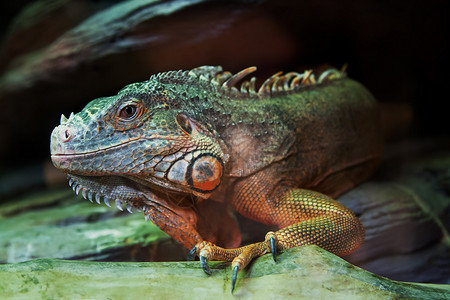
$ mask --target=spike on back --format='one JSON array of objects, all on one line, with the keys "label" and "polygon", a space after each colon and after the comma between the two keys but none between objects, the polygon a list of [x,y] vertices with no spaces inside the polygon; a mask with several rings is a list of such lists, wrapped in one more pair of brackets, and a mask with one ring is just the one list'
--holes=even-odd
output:
[{"label": "spike on back", "polygon": [[243,70],[232,76],[228,79],[222,84],[222,88],[227,89],[233,88],[236,84],[238,82],[249,74],[250,74],[256,71],[257,68],[255,67],[250,67]]},{"label": "spike on back", "polygon": [[235,74],[225,71],[217,72],[210,81],[210,83],[220,88],[223,92],[235,95],[250,97],[265,97],[272,96],[283,93],[283,94],[295,91],[300,88],[309,86],[318,85],[331,80],[339,79],[345,77],[344,70],[340,71],[336,69],[329,69],[320,74],[318,80],[312,70],[307,70],[303,73],[291,72],[284,74],[281,72],[276,73],[268,78],[260,87],[257,92],[255,87],[256,81],[256,77],[251,77],[251,80],[246,80],[241,83],[240,90],[236,86],[241,80],[250,74],[256,71],[256,67],[249,67]]},{"label": "spike on back", "polygon": [[[221,92],[226,94],[248,98],[257,98],[266,97],[289,93],[305,87],[319,85],[325,82],[338,79],[345,77],[345,70],[329,69],[321,73],[317,80],[312,70],[307,70],[302,73],[292,72],[284,74],[280,72],[274,74],[265,80],[263,84],[256,91],[256,78],[252,77],[248,80],[241,81],[250,74],[255,72],[257,68],[253,66],[245,69],[235,74],[224,70],[219,66],[203,66],[187,71],[171,71],[157,74],[150,77],[161,82],[172,83],[177,83],[196,82],[214,86]],[[242,82],[238,90],[238,83]]]}]

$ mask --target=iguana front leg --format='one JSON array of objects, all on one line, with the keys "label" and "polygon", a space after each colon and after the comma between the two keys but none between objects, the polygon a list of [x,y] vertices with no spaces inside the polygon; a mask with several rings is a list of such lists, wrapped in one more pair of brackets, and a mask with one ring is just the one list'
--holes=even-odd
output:
[{"label": "iguana front leg", "polygon": [[233,290],[238,271],[245,267],[252,259],[271,251],[275,255],[276,250],[281,250],[304,245],[317,245],[337,255],[342,256],[353,252],[361,245],[364,239],[364,230],[358,218],[347,208],[338,202],[323,194],[309,190],[287,187],[280,187],[268,195],[264,193],[264,188],[259,189],[250,183],[241,189],[239,201],[236,202],[237,210],[247,216],[268,224],[277,224],[281,229],[273,233],[269,232],[266,236],[265,241],[234,249],[224,249],[207,242],[202,242],[196,245],[191,252],[191,255],[199,255],[204,270],[208,274],[207,260],[221,260],[232,261],[233,272],[232,285]]},{"label": "iguana front leg", "polygon": [[[146,220],[150,220],[162,230],[188,249],[199,243],[205,239],[229,247],[235,247],[240,245],[241,239],[239,228],[231,214],[224,213],[225,205],[215,202],[201,202],[192,207],[181,207],[170,201],[149,192],[145,194],[146,200],[142,201],[144,205],[140,207],[143,210]],[[227,227],[222,225],[227,223]]]},{"label": "iguana front leg", "polygon": [[143,201],[144,205],[142,209],[145,216],[146,220],[150,220],[163,231],[173,238],[188,249],[199,243],[202,239],[196,228],[197,220],[197,216],[192,208],[183,208],[175,205],[168,201],[166,201],[161,197],[157,197],[152,194],[147,193],[146,196],[147,199]]}]

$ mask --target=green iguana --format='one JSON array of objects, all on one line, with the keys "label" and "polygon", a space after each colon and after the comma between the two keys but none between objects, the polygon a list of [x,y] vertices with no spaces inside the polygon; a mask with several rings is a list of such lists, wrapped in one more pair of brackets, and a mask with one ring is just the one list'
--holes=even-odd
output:
[{"label": "green iguana", "polygon": [[[347,78],[343,72],[331,68],[316,77],[312,72],[276,74],[266,80],[257,91],[254,77],[244,82],[244,77],[256,70],[253,66],[233,75],[219,67],[204,66],[188,71],[172,71],[151,76],[149,80],[124,87],[117,95],[93,100],[79,113],[61,117],[61,124],[55,128],[51,136],[51,152],[53,164],[68,175],[70,184],[75,191],[91,201],[115,202],[120,210],[124,204],[129,211],[135,208],[185,247],[191,248],[190,258],[199,256],[204,272],[211,274],[207,262],[211,260],[233,261],[232,291],[234,289],[237,273],[254,258],[269,252],[275,257],[276,251],[303,245],[314,244],[340,256],[348,254],[356,250],[364,240],[364,229],[357,217],[348,208],[329,197],[336,197],[367,178],[376,167],[382,155],[383,145],[376,102],[371,94],[360,84]],[[263,223],[277,225],[280,230],[267,233],[265,241],[240,247],[240,232],[227,208],[233,209],[246,217]]]}]

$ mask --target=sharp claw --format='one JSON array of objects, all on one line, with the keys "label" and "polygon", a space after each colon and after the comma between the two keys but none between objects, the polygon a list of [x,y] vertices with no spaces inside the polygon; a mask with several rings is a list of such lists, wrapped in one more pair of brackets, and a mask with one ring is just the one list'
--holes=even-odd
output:
[{"label": "sharp claw", "polygon": [[233,269],[232,279],[231,286],[231,293],[233,293],[235,286],[236,281],[238,272],[239,272],[239,266],[235,266]]},{"label": "sharp claw", "polygon": [[276,258],[276,241],[274,236],[271,236],[270,239],[270,243],[273,260],[276,262],[277,261]]},{"label": "sharp claw", "polygon": [[195,257],[197,253],[197,248],[195,245],[189,252],[187,259],[189,261],[194,261],[195,259]]},{"label": "sharp claw", "polygon": [[211,275],[211,272],[208,264],[207,261],[206,257],[202,256],[200,256],[200,260],[202,268],[206,274]]}]

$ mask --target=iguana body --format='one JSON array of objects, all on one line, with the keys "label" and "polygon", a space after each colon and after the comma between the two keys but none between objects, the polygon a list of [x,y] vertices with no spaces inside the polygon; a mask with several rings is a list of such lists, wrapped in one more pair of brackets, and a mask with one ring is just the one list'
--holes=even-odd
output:
[{"label": "iguana body", "polygon": [[[51,147],[53,164],[69,175],[72,188],[90,200],[104,198],[105,202],[115,201],[120,209],[124,202],[129,210],[133,207],[144,212],[145,216],[183,245],[193,249],[190,255],[199,255],[205,272],[209,272],[207,260],[233,260],[234,275],[233,286],[237,272],[248,264],[251,259],[267,252],[308,244],[315,244],[338,255],[349,254],[358,248],[364,239],[364,229],[352,212],[331,198],[343,193],[369,176],[377,165],[382,152],[382,142],[375,100],[364,87],[335,70],[329,70],[316,79],[311,72],[276,74],[267,80],[257,92],[254,87],[255,79],[242,83],[240,92],[235,87],[238,81],[256,68],[249,68],[233,75],[217,67],[204,66],[190,71],[167,72],[152,76],[148,81],[128,85],[115,96],[93,100],[79,113],[67,119],[62,115],[61,124],[52,132]],[[221,202],[247,217],[263,223],[278,225],[280,230],[267,235],[265,241],[239,248],[240,236],[235,225],[225,209],[215,210],[210,201]],[[214,245],[215,242],[234,249],[225,249]]]}]

